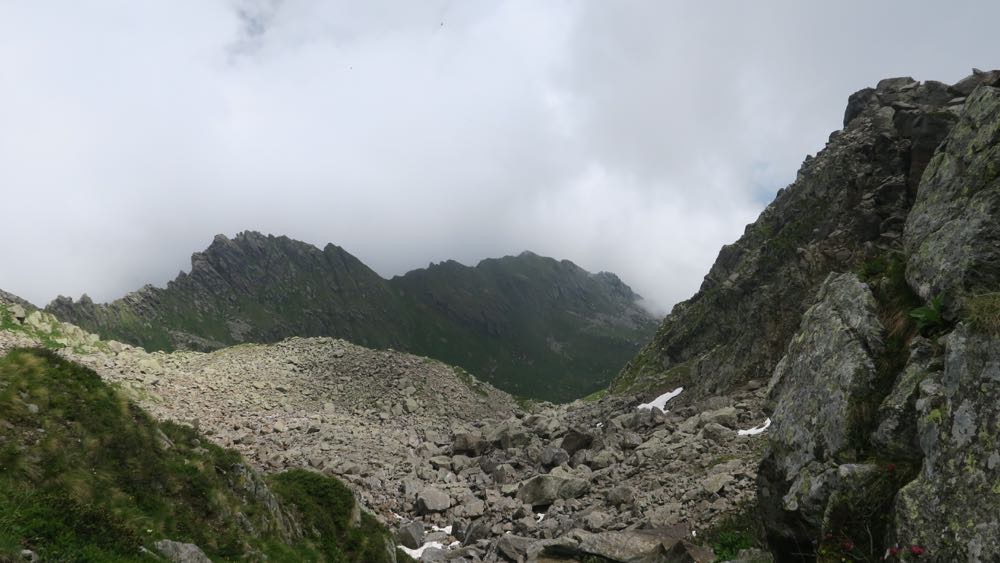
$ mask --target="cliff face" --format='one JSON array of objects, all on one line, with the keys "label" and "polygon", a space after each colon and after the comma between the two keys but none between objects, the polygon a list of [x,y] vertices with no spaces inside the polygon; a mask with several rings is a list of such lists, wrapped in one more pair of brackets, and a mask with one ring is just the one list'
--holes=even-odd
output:
[{"label": "cliff face", "polygon": [[807,158],[795,182],[784,190],[736,244],[724,248],[696,296],[674,308],[651,343],[615,378],[614,391],[683,386],[703,395],[731,389],[747,379],[770,377],[768,392],[772,422],[766,451],[757,476],[759,512],[771,549],[779,561],[874,560],[995,561],[1000,555],[1000,449],[1000,182],[1000,71],[978,72],[953,86],[904,78],[885,80],[850,97],[844,126],[815,158]]},{"label": "cliff face", "polygon": [[440,359],[470,370],[507,391],[528,397],[559,401],[574,399],[605,387],[615,372],[652,333],[655,320],[638,305],[640,297],[611,273],[591,274],[567,261],[561,262],[529,253],[480,263],[472,268],[451,261],[386,281],[344,249],[329,244],[323,250],[299,241],[247,232],[230,239],[219,235],[207,250],[193,255],[191,273],[181,274],[164,289],[148,286],[110,304],[96,304],[86,297],[77,302],[59,297],[46,309],[59,317],[101,335],[156,350],[212,350],[240,342],[273,342],[289,336],[334,336],[372,347],[391,347]]},{"label": "cliff face", "polygon": [[621,372],[612,385],[614,391],[665,389],[680,384],[702,395],[725,390],[750,379],[769,377],[782,356],[806,309],[814,302],[818,287],[831,272],[854,271],[903,250],[904,228],[917,197],[918,184],[935,151],[966,110],[966,98],[977,84],[994,80],[993,75],[984,72],[951,87],[939,82],[918,82],[906,77],[883,80],[876,87],[863,89],[850,97],[842,130],[833,133],[826,147],[814,157],[807,157],[793,183],[782,191],[736,243],[724,247],[696,295],[675,307],[658,329],[655,337]]}]

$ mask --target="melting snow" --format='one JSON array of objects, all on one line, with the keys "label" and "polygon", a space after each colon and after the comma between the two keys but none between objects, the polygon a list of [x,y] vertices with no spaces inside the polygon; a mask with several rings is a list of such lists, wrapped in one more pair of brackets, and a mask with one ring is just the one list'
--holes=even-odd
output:
[{"label": "melting snow", "polygon": [[[404,546],[397,546],[414,559],[420,560],[425,550],[429,548],[447,549],[453,549],[461,545],[460,541],[456,541],[446,546],[440,542],[434,541],[429,541],[419,548],[417,549],[411,549]],[[441,527],[432,524],[431,528],[432,532],[442,532],[450,535],[453,529],[452,525]]]},{"label": "melting snow", "polygon": [[771,424],[770,418],[767,418],[764,423],[760,426],[753,428],[745,430],[739,430],[737,435],[744,436],[748,436],[757,435],[763,433]]},{"label": "melting snow", "polygon": [[667,402],[679,395],[683,391],[682,387],[661,395],[649,403],[644,403],[637,406],[636,408],[642,410],[650,410],[654,408],[661,410],[661,412],[667,412],[664,408]]},{"label": "melting snow", "polygon": [[404,546],[397,546],[411,557],[411,558],[419,560],[422,556],[424,551],[429,548],[445,549],[443,543],[431,541],[426,543],[418,549],[411,549]]}]

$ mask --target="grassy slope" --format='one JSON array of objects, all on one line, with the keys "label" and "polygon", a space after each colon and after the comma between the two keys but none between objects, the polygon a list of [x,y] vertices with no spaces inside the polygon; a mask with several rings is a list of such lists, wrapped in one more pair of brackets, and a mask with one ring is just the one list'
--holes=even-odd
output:
[{"label": "grassy slope", "polygon": [[[214,560],[267,558],[272,561],[386,561],[385,532],[368,514],[358,515],[352,493],[337,480],[297,470],[268,478],[281,507],[277,513],[251,491],[255,489],[238,453],[211,445],[190,428],[156,421],[100,380],[95,373],[44,350],[14,350],[0,360],[0,561],[13,558],[22,548],[32,549],[45,560],[145,561],[139,546],[152,549],[154,541],[164,538],[197,544]],[[303,535],[286,531],[298,527]]]},{"label": "grassy slope", "polygon": [[411,312],[416,328],[408,349],[464,368],[492,384],[518,396],[557,401],[570,401],[606,387],[623,363],[651,336],[656,323],[650,318],[634,327],[599,320],[602,316],[616,317],[627,313],[629,298],[612,294],[612,290],[573,264],[531,255],[481,261],[474,269],[451,261],[389,280]]}]

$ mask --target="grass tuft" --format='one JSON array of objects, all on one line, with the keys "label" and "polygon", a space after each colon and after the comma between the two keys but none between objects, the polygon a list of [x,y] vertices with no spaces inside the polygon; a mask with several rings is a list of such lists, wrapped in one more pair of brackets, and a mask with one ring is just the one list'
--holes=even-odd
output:
[{"label": "grass tuft", "polygon": [[1000,335],[1000,292],[975,295],[967,298],[964,307],[965,318],[973,329],[987,334]]}]

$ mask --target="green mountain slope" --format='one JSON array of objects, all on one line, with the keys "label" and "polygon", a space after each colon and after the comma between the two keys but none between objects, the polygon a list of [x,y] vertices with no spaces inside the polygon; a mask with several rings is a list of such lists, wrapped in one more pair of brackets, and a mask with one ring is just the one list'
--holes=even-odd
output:
[{"label": "green mountain slope", "polygon": [[613,375],[644,335],[652,334],[652,322],[648,314],[634,304],[640,299],[612,273],[590,274],[569,261],[558,261],[523,252],[520,256],[485,260],[472,268],[450,261],[395,278],[390,283],[399,290],[408,310],[413,311],[417,329],[413,334],[412,347],[423,354],[462,366],[514,394],[560,400],[576,398],[605,387],[608,373]]},{"label": "green mountain slope", "polygon": [[606,386],[617,371],[653,333],[656,321],[638,305],[641,298],[611,273],[591,274],[569,262],[528,254],[491,260],[469,267],[450,261],[386,281],[345,250],[330,244],[323,249],[291,239],[244,232],[231,239],[219,235],[207,250],[192,256],[192,268],[162,288],[148,286],[109,304],[95,304],[85,296],[77,302],[62,297],[49,304],[47,311],[105,338],[132,343],[153,350],[193,349],[210,350],[241,342],[272,342],[291,336],[330,336],[344,338],[369,347],[390,347],[428,356],[465,368],[505,391],[533,398],[560,401],[572,400]]},{"label": "green mountain slope", "polygon": [[263,477],[248,468],[237,452],[217,448],[190,428],[169,423],[159,423],[100,380],[95,373],[44,350],[17,349],[0,358],[0,561],[19,559],[22,549],[29,549],[44,561],[148,561],[142,550],[158,551],[163,540],[195,544],[214,560],[327,561],[394,561],[386,532],[370,516],[359,511],[350,490],[334,479],[299,470]]}]

